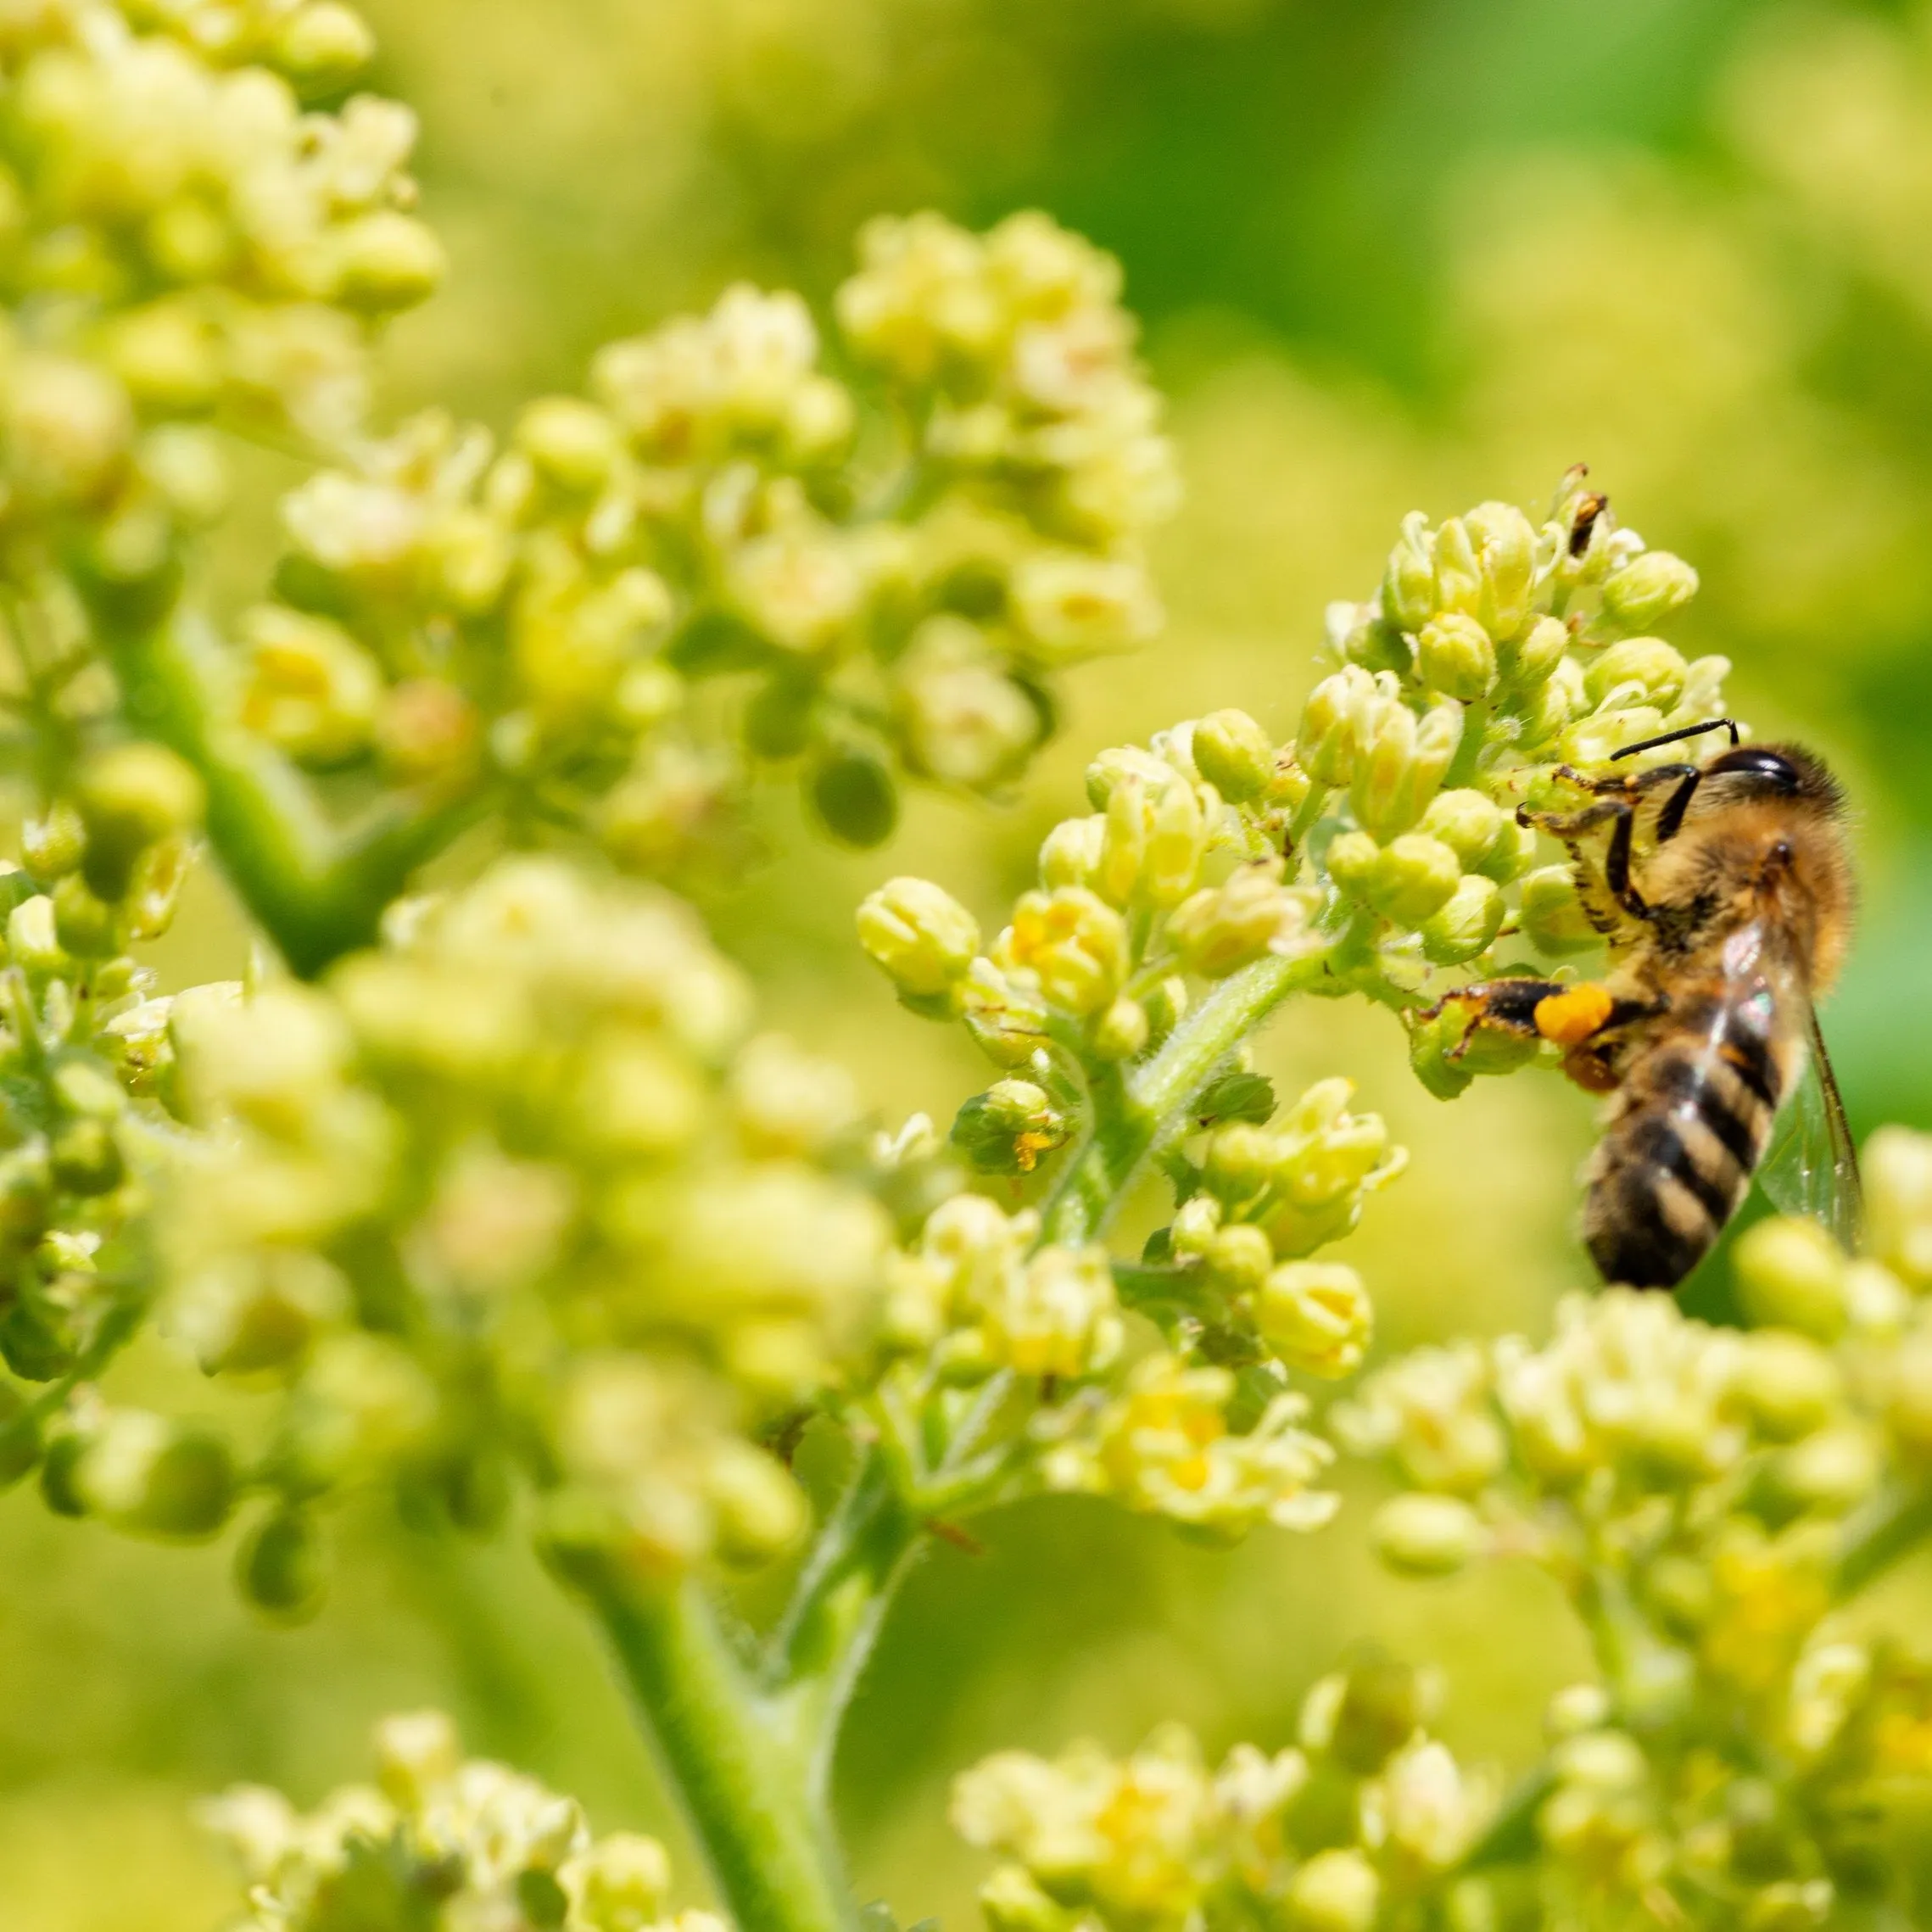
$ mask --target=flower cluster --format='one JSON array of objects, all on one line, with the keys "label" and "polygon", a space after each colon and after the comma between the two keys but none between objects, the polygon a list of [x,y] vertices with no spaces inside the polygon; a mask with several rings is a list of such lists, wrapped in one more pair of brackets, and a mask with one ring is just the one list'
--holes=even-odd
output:
[{"label": "flower cluster", "polygon": [[[445,902],[399,907],[391,945],[345,961],[326,986],[207,987],[153,1005],[155,1072],[203,1135],[181,1153],[160,1229],[169,1281],[163,1323],[208,1371],[280,1391],[265,1444],[247,1477],[268,1505],[243,1555],[244,1583],[271,1611],[306,1609],[320,1583],[314,1505],[344,1485],[377,1476],[403,1481],[468,1523],[494,1520],[520,1444],[560,1523],[613,1544],[648,1568],[769,1555],[798,1531],[803,1501],[783,1468],[745,1433],[818,1389],[864,1341],[889,1227],[872,1195],[826,1165],[855,1133],[857,1103],[845,1075],[774,1036],[749,1036],[746,989],[682,907],[645,889],[596,885],[556,860],[507,861]],[[166,1476],[170,1431],[145,1414],[98,1406],[69,1418],[59,1463],[63,1496],[115,1520]],[[218,1527],[239,1480],[194,1525]]]},{"label": "flower cluster", "polygon": [[[1432,529],[1420,512],[1407,519],[1375,600],[1330,606],[1329,648],[1341,667],[1315,686],[1305,705],[1294,757],[1310,780],[1348,801],[1322,857],[1329,879],[1359,920],[1357,950],[1384,981],[1413,990],[1438,967],[1482,964],[1499,939],[1516,933],[1557,958],[1598,944],[1567,863],[1537,868],[1535,836],[1514,821],[1516,807],[1569,801],[1554,769],[1599,765],[1624,745],[1720,715],[1723,658],[1686,659],[1653,631],[1696,592],[1697,574],[1680,558],[1647,548],[1573,472],[1540,526],[1513,506],[1489,502]],[[1414,1064],[1427,1086],[1448,1098],[1482,1072],[1521,1063],[1522,1048],[1464,1040],[1465,1018],[1452,1011],[1415,1030]]]},{"label": "flower cluster", "polygon": [[1481,1835],[1496,1801],[1490,1784],[1467,1773],[1423,1727],[1426,1685],[1393,1661],[1370,1656],[1317,1684],[1303,1706],[1298,1745],[1271,1753],[1242,1744],[1210,1771],[1193,1737],[1177,1726],[1161,1730],[1125,1761],[1080,1744],[1052,1762],[1021,1752],[1000,1753],[963,1774],[954,1786],[953,1824],[969,1841],[1005,1859],[981,1889],[981,1903],[993,1932],[1151,1932],[1280,1926],[1298,1932],[1368,1932],[1434,1896]]},{"label": "flower cluster", "polygon": [[1038,887],[1019,898],[1009,924],[983,953],[977,923],[939,886],[919,879],[895,879],[869,896],[857,914],[860,942],[914,1009],[936,1018],[959,1016],[995,1064],[1019,1069],[1051,1045],[1102,1063],[1131,1061],[1158,1047],[1187,1009],[1188,976],[1218,980],[1266,956],[1303,957],[1317,948],[1318,891],[1287,885],[1281,849],[1309,788],[1248,714],[1229,710],[1159,735],[1150,750],[1127,746],[1103,752],[1086,773],[1092,812],[1056,825],[1040,850]]},{"label": "flower cluster", "polygon": [[[900,1460],[907,1488],[959,1516],[1041,1489],[1101,1494],[1214,1540],[1235,1539],[1265,1519],[1297,1530],[1315,1527],[1332,1516],[1336,1498],[1315,1488],[1333,1454],[1303,1427],[1308,1404],[1285,1388],[1280,1362],[1261,1357],[1250,1325],[1242,1358],[1258,1365],[1248,1377],[1201,1357],[1206,1324],[1181,1306],[1181,1287],[1165,1279],[1124,1301],[1105,1248],[1044,1242],[1036,1210],[1008,1214],[985,1198],[962,1192],[927,1216],[915,1248],[894,1257],[879,1337],[885,1353],[872,1405],[883,1436]],[[1131,1305],[1153,1316],[1178,1348],[1125,1353]],[[1240,1316],[1223,1309],[1214,1333],[1231,1336]],[[936,1439],[946,1445],[935,1462],[922,1446]],[[1354,1298],[1365,1329],[1367,1304],[1356,1283]]]},{"label": "flower cluster", "polygon": [[670,1860],[656,1840],[625,1831],[593,1838],[576,1801],[551,1793],[534,1779],[488,1760],[463,1760],[454,1727],[439,1712],[426,1711],[389,1717],[376,1728],[376,1781],[333,1790],[311,1814],[301,1815],[274,1789],[239,1786],[201,1806],[203,1824],[226,1848],[247,1888],[247,1912],[235,1932],[326,1932],[352,1924],[360,1932],[460,1932],[466,1928],[557,1928],[561,1932],[723,1932],[723,1921],[704,1911],[669,1911]]},{"label": "flower cluster", "polygon": [[[170,1125],[159,1102],[161,1007],[149,997],[154,975],[125,949],[168,928],[187,863],[200,790],[192,773],[170,755],[150,746],[125,744],[87,758],[79,772],[76,797],[25,826],[23,866],[0,869],[0,1064],[6,1088],[0,1169],[0,1357],[17,1378],[48,1386],[31,1399],[16,1383],[0,1378],[0,1480],[13,1481],[30,1470],[86,1373],[118,1345],[145,1302],[145,1224],[153,1181],[167,1165]],[[142,1520],[136,1526],[166,1530],[166,1520]]]},{"label": "flower cluster", "polygon": [[31,587],[47,567],[49,544],[84,537],[89,567],[114,583],[143,582],[166,571],[178,536],[209,523],[226,505],[225,460],[210,424],[296,433],[333,448],[358,428],[364,408],[367,326],[429,294],[443,272],[441,246],[411,212],[414,117],[401,105],[360,95],[336,112],[304,111],[304,94],[338,95],[373,49],[360,18],[334,0],[244,6],[212,0],[165,7],[64,0],[16,11],[0,32],[7,107],[0,118],[0,282],[9,313],[0,355],[0,438],[7,482],[0,557],[15,585]]},{"label": "flower cluster", "polygon": [[[428,415],[290,496],[277,600],[247,617],[245,720],[298,762],[321,769],[364,768],[392,786],[488,796],[515,820],[587,825],[623,865],[661,873],[712,840],[734,771],[712,730],[692,723],[693,682],[732,675],[743,749],[758,758],[802,761],[819,818],[842,838],[874,844],[894,822],[893,762],[938,781],[984,790],[1011,778],[1045,734],[1051,711],[1043,680],[1069,660],[1144,639],[1159,617],[1134,544],[1170,495],[1153,394],[1136,370],[1114,263],[1040,217],[1017,216],[982,242],[931,216],[868,231],[865,266],[838,299],[851,349],[878,369],[896,433],[863,434],[860,399],[822,369],[817,327],[797,296],[734,287],[711,310],[598,352],[589,397],[550,396],[528,405],[500,450],[484,430]],[[907,333],[941,322],[944,348],[914,355]],[[961,396],[1001,424],[969,429]]]},{"label": "flower cluster", "polygon": [[1751,1228],[1737,1247],[1738,1297],[1751,1328],[1716,1328],[1683,1315],[1671,1298],[1622,1290],[1565,1302],[1545,1346],[1512,1337],[1421,1350],[1375,1373],[1335,1417],[1346,1444],[1386,1464],[1404,1486],[1376,1517],[1375,1538],[1385,1561],[1412,1576],[1452,1572],[1483,1553],[1529,1556],[1563,1584],[1594,1639],[1604,1681],[1564,1695],[1551,1718],[1555,1741],[1536,1811],[1550,1907],[1582,1924],[1616,1924],[1619,1901],[1649,1896],[1664,1918],[1701,1924],[1822,1925],[1891,1872],[1911,1809],[1932,1795],[1926,1669],[1885,1639],[1852,1635],[1834,1622],[1835,1606],[1883,1558],[1889,1521],[1923,1503],[1932,1409],[1932,1328],[1924,1305],[1932,1213],[1932,1138],[1894,1127],[1869,1147],[1873,1252],[1848,1259],[1813,1222],[1772,1220]]}]

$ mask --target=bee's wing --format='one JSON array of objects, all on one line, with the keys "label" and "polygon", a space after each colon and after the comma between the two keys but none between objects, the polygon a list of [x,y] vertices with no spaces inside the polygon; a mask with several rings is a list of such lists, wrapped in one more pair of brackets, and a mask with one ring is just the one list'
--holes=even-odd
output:
[{"label": "bee's wing", "polygon": [[1771,1201],[1783,1212],[1818,1220],[1849,1253],[1857,1251],[1864,1230],[1863,1196],[1856,1150],[1814,1006],[1795,989],[1791,997],[1803,1001],[1806,1042],[1804,1067],[1779,1115],[1771,1143],[1758,1170],[1758,1181]]}]

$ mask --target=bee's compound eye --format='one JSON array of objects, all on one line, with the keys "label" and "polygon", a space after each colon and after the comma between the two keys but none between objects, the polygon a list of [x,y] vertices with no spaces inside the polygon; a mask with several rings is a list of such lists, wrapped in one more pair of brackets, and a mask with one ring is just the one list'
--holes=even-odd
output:
[{"label": "bee's compound eye", "polygon": [[1804,782],[1798,767],[1783,753],[1768,748],[1743,746],[1724,752],[1704,768],[1706,779],[1734,775],[1753,780],[1768,790],[1795,796]]},{"label": "bee's compound eye", "polygon": [[1774,862],[1780,864],[1788,864],[1793,857],[1793,848],[1790,840],[1781,838],[1773,844],[1770,856]]}]

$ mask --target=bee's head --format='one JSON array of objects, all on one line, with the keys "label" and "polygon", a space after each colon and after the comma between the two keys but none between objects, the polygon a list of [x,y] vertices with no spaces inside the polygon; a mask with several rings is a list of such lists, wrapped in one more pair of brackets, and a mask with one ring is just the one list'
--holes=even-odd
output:
[{"label": "bee's head", "polygon": [[1778,801],[1808,805],[1834,818],[1841,814],[1844,807],[1843,790],[1822,761],[1800,746],[1787,745],[1738,745],[1718,754],[1701,768],[1705,782],[1721,781],[1724,796],[1733,800]]}]

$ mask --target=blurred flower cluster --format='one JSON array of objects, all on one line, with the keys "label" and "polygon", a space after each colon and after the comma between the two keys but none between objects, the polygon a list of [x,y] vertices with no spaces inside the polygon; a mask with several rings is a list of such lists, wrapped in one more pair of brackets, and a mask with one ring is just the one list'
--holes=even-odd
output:
[{"label": "blurred flower cluster", "polygon": [[235,1932],[465,1932],[471,1928],[560,1928],[561,1932],[723,1932],[724,1921],[706,1911],[669,1911],[670,1860],[656,1840],[625,1831],[593,1838],[577,1803],[494,1762],[463,1759],[453,1725],[440,1712],[425,1711],[391,1717],[376,1728],[376,1780],[332,1790],[311,1814],[299,1814],[277,1790],[241,1785],[202,1805],[202,1823],[228,1851],[247,1888],[248,1910]]},{"label": "blurred flower cluster", "polygon": [[217,0],[159,6],[58,0],[13,10],[0,31],[0,283],[8,314],[0,340],[0,436],[6,465],[0,566],[14,596],[46,595],[45,575],[77,548],[86,566],[114,583],[146,582],[170,568],[177,539],[217,518],[226,506],[226,469],[215,426],[299,437],[336,449],[361,425],[370,325],[427,296],[443,273],[441,245],[412,212],[415,188],[405,170],[416,128],[403,106],[360,94],[331,112],[304,108],[305,98],[337,98],[373,50],[366,27],[338,0],[248,4]]},{"label": "blurred flower cluster", "polygon": [[1482,1555],[1528,1558],[1562,1585],[1593,1640],[1602,1678],[1562,1696],[1551,1713],[1552,1754],[1534,1806],[1551,1900],[1585,1924],[1613,1924],[1632,1899],[1650,1899],[1664,1923],[1815,1926],[1903,1881],[1911,1837],[1932,1793],[1932,1758],[1924,1750],[1928,1670],[1894,1639],[1840,1622],[1838,1607],[1885,1561],[1899,1513],[1924,1507],[1932,1344],[1924,1295],[1932,1284],[1932,1137],[1892,1127],[1874,1136],[1866,1159],[1872,1194],[1872,1251],[1848,1259],[1813,1222],[1773,1219],[1753,1226],[1737,1247],[1738,1294],[1750,1327],[1716,1328],[1682,1314],[1672,1298],[1621,1290],[1561,1305],[1554,1337],[1540,1348],[1518,1337],[1426,1348],[1376,1371],[1334,1416],[1343,1442],[1385,1464],[1404,1487],[1377,1511],[1374,1536],[1383,1561],[1404,1575],[1443,1575]]},{"label": "blurred flower cluster", "polygon": [[[857,1124],[850,1080],[774,1035],[749,1036],[747,989],[681,905],[648,889],[598,884],[558,860],[508,860],[446,900],[396,907],[391,945],[344,961],[325,986],[202,987],[143,1009],[155,1080],[202,1134],[178,1156],[159,1230],[168,1282],[162,1322],[208,1371],[273,1392],[272,1413],[251,1450],[226,1449],[176,1531],[216,1528],[244,1490],[262,1491],[265,1507],[242,1554],[243,1584],[267,1609],[300,1612],[321,1585],[314,1506],[343,1487],[383,1477],[478,1527],[500,1516],[517,1462],[545,1490],[559,1527],[617,1546],[646,1570],[769,1556],[802,1527],[804,1503],[784,1469],[745,1432],[818,1390],[865,1336],[890,1226],[868,1191],[827,1166]],[[166,1510],[175,1425],[100,1404],[67,1418],[54,1470],[66,1505],[140,1525]]]},{"label": "blurred flower cluster", "polygon": [[1013,778],[1053,724],[1052,673],[1072,660],[1144,640],[1159,619],[1137,544],[1174,494],[1154,398],[1135,365],[1116,264],[1040,216],[1019,215],[980,239],[931,215],[874,226],[836,304],[848,350],[868,373],[857,393],[823,370],[818,327],[798,296],[735,286],[712,310],[598,352],[589,399],[555,395],[528,405],[500,449],[484,429],[428,414],[290,495],[276,599],[244,618],[244,721],[299,762],[319,771],[361,770],[408,792],[478,797],[527,833],[555,824],[586,828],[627,868],[661,874],[718,845],[728,796],[748,760],[799,763],[820,822],[850,842],[878,843],[896,819],[894,768],[979,791]]},{"label": "blurred flower cluster", "polygon": [[74,796],[23,828],[23,864],[0,870],[5,936],[0,943],[0,1360],[35,1392],[0,1377],[0,1479],[11,1482],[29,1471],[85,1378],[124,1341],[150,1298],[146,1211],[178,1136],[159,1097],[165,1083],[159,1036],[166,1004],[151,998],[155,975],[126,949],[164,933],[173,916],[201,806],[199,781],[171,754],[149,745],[124,744],[88,757],[79,768]]},{"label": "blurred flower cluster", "polygon": [[1315,1684],[1303,1706],[1298,1745],[1271,1753],[1237,1745],[1218,1769],[1209,1769],[1194,1738],[1177,1726],[1163,1729],[1125,1761],[1080,1744],[1052,1762],[1018,1751],[997,1754],[963,1774],[955,1784],[952,1823],[969,1841],[1006,1859],[980,1890],[987,1923],[999,1932],[1178,1932],[1181,1928],[1284,1927],[1294,1932],[1369,1932],[1376,1926],[1438,1922],[1413,1915],[1435,1904],[1488,1824],[1499,1797],[1492,1781],[1468,1772],[1424,1728],[1429,1686],[1408,1667],[1370,1654]]}]

